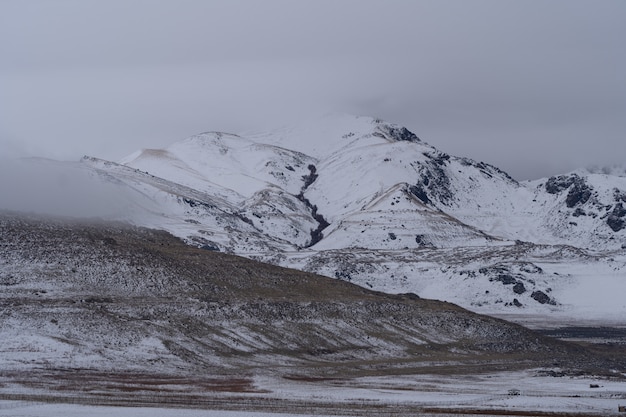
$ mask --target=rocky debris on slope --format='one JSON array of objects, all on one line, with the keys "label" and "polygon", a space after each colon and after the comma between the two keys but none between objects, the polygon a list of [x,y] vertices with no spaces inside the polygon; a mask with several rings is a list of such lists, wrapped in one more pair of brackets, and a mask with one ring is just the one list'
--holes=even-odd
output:
[{"label": "rocky debris on slope", "polygon": [[[461,273],[474,278],[482,275],[488,278],[490,282],[498,282],[510,289],[514,298],[512,302],[506,304],[521,308],[524,304],[518,298],[522,296],[526,299],[525,303],[528,303],[528,298],[542,304],[557,305],[557,302],[548,296],[540,289],[539,278],[544,276],[544,271],[538,266],[530,262],[512,262],[510,263],[501,263],[479,268],[478,271],[472,270],[461,271]],[[542,288],[547,292],[551,292],[551,288]],[[529,296],[528,291],[533,291]]]},{"label": "rocky debris on slope", "polygon": [[[610,202],[599,198],[598,193],[591,185],[587,184],[586,179],[576,174],[548,178],[545,184],[545,191],[551,194],[558,194],[566,190],[569,190],[566,196],[565,201],[566,206],[574,211],[569,213],[572,217],[577,218],[591,217],[593,219],[598,218],[602,219],[612,232],[616,233],[626,228],[626,223],[623,218],[626,214],[622,204],[626,199],[626,193],[617,188],[613,188],[612,192],[614,202]],[[579,226],[579,220],[571,219],[568,224],[571,226]],[[596,233],[595,231],[588,234],[592,236]],[[610,241],[614,237],[609,237]]]}]

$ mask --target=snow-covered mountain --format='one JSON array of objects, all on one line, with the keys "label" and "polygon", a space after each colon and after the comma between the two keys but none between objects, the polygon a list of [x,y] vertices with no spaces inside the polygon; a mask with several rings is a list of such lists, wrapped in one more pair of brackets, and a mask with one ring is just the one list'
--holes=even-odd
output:
[{"label": "snow-covered mountain", "polygon": [[[270,132],[237,135],[215,132],[203,133],[161,149],[144,149],[116,163],[87,157],[70,166],[72,182],[81,177],[89,185],[67,189],[106,189],[106,195],[115,194],[108,216],[140,225],[167,230],[198,247],[237,254],[264,261],[324,274],[388,292],[409,292],[450,301],[477,311],[522,316],[548,312],[620,319],[626,316],[626,301],[617,295],[626,288],[626,177],[607,170],[581,171],[530,182],[518,182],[494,166],[440,152],[403,127],[370,118],[334,114],[315,121]],[[31,161],[35,166],[59,169],[57,162]],[[2,208],[20,208],[16,198]],[[58,174],[43,176],[54,182]],[[27,208],[37,211],[32,202]]]}]

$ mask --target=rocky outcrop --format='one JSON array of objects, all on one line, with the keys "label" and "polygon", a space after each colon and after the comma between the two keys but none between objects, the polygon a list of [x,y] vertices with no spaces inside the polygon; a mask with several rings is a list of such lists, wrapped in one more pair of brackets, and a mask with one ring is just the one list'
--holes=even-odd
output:
[{"label": "rocky outcrop", "polygon": [[543,291],[537,290],[532,293],[530,297],[541,304],[545,304],[556,305],[556,302],[545,293]]},{"label": "rocky outcrop", "polygon": [[421,141],[415,134],[404,127],[400,127],[392,125],[386,124],[382,124],[377,127],[375,132],[372,135],[390,140],[398,141],[419,142]]},{"label": "rocky outcrop", "polygon": [[569,188],[569,191],[565,201],[568,208],[572,208],[577,205],[586,203],[592,195],[593,188],[586,184],[585,180],[576,174],[574,174],[567,176],[552,177],[548,179],[545,185],[546,192],[553,194],[557,194]]},{"label": "rocky outcrop", "polygon": [[624,218],[626,215],[626,210],[623,206],[621,202],[618,202],[614,207],[612,211],[608,216],[606,222],[609,226],[614,232],[618,232],[626,227],[626,221]]},{"label": "rocky outcrop", "polygon": [[410,186],[408,190],[412,194],[425,204],[440,203],[444,205],[449,205],[454,196],[451,190],[451,182],[446,172],[446,167],[450,160],[450,156],[444,153],[436,152],[434,153],[423,153],[428,158],[425,162],[411,164],[420,174],[420,178],[416,184]]}]

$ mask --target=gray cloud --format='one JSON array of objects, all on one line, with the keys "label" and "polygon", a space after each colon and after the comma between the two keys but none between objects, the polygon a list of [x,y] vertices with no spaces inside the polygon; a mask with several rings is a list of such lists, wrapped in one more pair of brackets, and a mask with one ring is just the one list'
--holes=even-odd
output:
[{"label": "gray cloud", "polygon": [[55,161],[37,158],[38,159],[0,160],[0,210],[11,210],[50,215],[90,218],[122,218],[134,209],[132,200],[128,196],[128,190],[114,184],[99,180],[88,170],[79,163],[72,164],[61,164]]},{"label": "gray cloud", "polygon": [[379,117],[407,126],[423,139],[445,151],[495,164],[521,180],[565,172],[582,166],[624,163],[626,152],[626,80],[626,58],[623,53],[625,4],[621,1],[416,1],[243,1],[158,0],[110,1],[65,0],[20,2],[11,0],[0,3],[0,151],[4,154],[30,154],[73,160],[86,153],[115,160],[141,147],[161,147],[201,131],[222,130],[234,132],[275,127],[313,112],[340,111]]}]

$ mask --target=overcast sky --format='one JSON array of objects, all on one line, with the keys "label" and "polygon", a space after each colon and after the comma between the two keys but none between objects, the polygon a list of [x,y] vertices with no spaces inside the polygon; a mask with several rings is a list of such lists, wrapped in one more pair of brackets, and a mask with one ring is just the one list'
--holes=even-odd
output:
[{"label": "overcast sky", "polygon": [[0,0],[0,157],[33,155],[75,160],[86,154],[117,160],[139,148],[164,146],[199,132],[217,130],[235,133],[281,126],[303,116],[334,111],[378,117],[408,127],[422,139],[448,153],[494,164],[518,179],[530,179],[567,172],[579,167],[626,163],[626,1],[588,0],[490,0],[377,1],[355,0],[222,0]]}]

